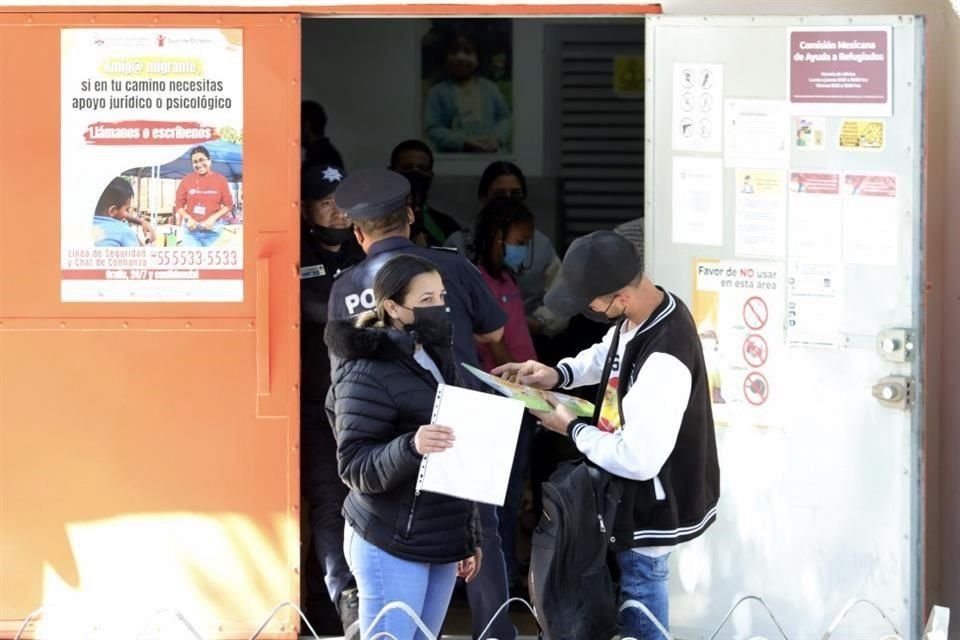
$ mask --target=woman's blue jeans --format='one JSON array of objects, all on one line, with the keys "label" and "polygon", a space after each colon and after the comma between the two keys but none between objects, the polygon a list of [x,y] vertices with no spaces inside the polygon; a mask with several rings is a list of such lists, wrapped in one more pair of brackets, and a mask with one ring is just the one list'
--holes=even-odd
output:
[{"label": "woman's blue jeans", "polygon": [[358,586],[361,638],[365,640],[380,632],[388,632],[400,640],[428,640],[406,613],[396,608],[383,616],[374,629],[371,623],[385,605],[395,601],[403,601],[418,615],[434,636],[438,638],[451,598],[456,580],[456,563],[434,564],[413,562],[397,558],[364,540],[347,523],[344,535],[344,554]]}]

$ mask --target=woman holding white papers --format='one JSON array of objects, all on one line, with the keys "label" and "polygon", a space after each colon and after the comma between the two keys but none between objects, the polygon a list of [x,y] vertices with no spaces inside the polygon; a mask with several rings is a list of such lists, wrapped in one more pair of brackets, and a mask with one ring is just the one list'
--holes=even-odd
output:
[{"label": "woman holding white papers", "polygon": [[480,570],[480,529],[474,502],[415,490],[422,456],[452,447],[454,438],[451,428],[430,424],[439,383],[456,383],[458,374],[452,351],[452,327],[444,300],[443,282],[434,264],[416,256],[400,254],[381,267],[374,281],[375,309],[354,322],[344,321],[327,324],[326,339],[331,352],[339,361],[327,405],[337,436],[339,474],[350,490],[342,509],[347,523],[343,550],[358,584],[361,637],[366,639],[385,630],[400,640],[425,639],[408,615],[396,609],[384,615],[374,628],[373,620],[388,603],[399,601],[409,606],[434,634],[438,636],[458,575],[471,581]]}]

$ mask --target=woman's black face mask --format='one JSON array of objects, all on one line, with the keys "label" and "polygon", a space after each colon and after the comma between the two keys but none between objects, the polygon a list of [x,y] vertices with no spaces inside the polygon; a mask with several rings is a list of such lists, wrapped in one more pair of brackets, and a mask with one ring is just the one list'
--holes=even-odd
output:
[{"label": "woman's black face mask", "polygon": [[448,308],[445,304],[433,306],[410,308],[414,317],[413,322],[404,328],[414,334],[417,340],[422,346],[450,347],[453,339],[453,327]]}]

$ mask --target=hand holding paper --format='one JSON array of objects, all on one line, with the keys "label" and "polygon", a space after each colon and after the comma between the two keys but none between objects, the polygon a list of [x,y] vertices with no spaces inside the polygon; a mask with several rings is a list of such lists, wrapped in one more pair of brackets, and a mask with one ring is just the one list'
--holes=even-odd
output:
[{"label": "hand holding paper", "polygon": [[[452,386],[439,385],[431,424],[420,427],[414,445],[420,450],[417,438],[423,432],[424,448],[429,450],[422,460],[417,485],[417,491],[428,491],[488,504],[503,505],[512,465],[524,407],[522,403],[515,400]],[[453,447],[454,433],[457,441]]]},{"label": "hand holding paper", "polygon": [[577,418],[567,407],[553,399],[548,397],[547,399],[553,407],[553,412],[531,411],[532,414],[539,419],[545,428],[563,435],[567,435],[567,429],[570,423]]},{"label": "hand holding paper", "polygon": [[417,452],[422,455],[433,453],[440,452],[453,446],[455,439],[453,429],[445,426],[431,424],[421,426],[416,433],[414,437],[414,445]]},{"label": "hand holding paper", "polygon": [[[573,414],[583,417],[591,417],[594,413],[594,404],[577,397],[547,390],[542,387],[553,388],[557,382],[557,372],[551,368],[533,361],[525,363],[517,363],[505,365],[493,370],[504,374],[503,378],[492,375],[465,364],[464,368],[486,384],[505,396],[521,400],[528,410],[549,413],[555,405],[562,404]],[[537,384],[530,385],[514,382],[509,378],[532,381]]]}]

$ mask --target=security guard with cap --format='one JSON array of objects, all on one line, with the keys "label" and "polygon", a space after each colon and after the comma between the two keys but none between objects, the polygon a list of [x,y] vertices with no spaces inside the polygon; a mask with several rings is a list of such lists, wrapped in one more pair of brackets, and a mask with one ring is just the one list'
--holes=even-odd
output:
[{"label": "security guard with cap", "polygon": [[[302,225],[301,230],[301,412],[302,492],[309,506],[311,552],[315,554],[316,563],[307,562],[308,608],[316,614],[330,607],[320,600],[328,596],[338,612],[347,639],[358,637],[358,606],[356,586],[343,554],[344,521],[341,511],[347,492],[337,472],[336,442],[324,408],[325,398],[331,383],[329,357],[324,340],[324,331],[328,316],[328,300],[334,277],[339,271],[363,260],[364,254],[353,235],[349,219],[335,206],[334,193],[345,177],[345,171],[337,165],[319,164],[306,169],[301,178]],[[338,635],[339,630],[331,627],[330,632]]]},{"label": "security guard with cap", "polygon": [[[414,213],[407,204],[411,186],[404,176],[386,169],[366,169],[350,174],[338,188],[335,197],[337,206],[347,213],[354,225],[354,235],[366,254],[365,260],[342,273],[334,282],[329,304],[330,316],[334,320],[350,318],[374,307],[373,282],[378,269],[396,254],[413,254],[424,258],[437,265],[447,293],[446,299],[454,328],[453,351],[460,362],[478,367],[478,356],[475,342],[498,342],[502,337],[506,317],[476,268],[454,250],[424,248],[410,241],[411,226],[414,222]],[[483,532],[481,575],[467,585],[467,596],[470,604],[474,637],[478,637],[509,596],[505,564],[498,528],[496,509],[490,505],[480,505],[480,513]],[[498,615],[487,636],[504,640],[514,640],[517,633],[505,611]],[[464,383],[478,390],[481,384],[474,376],[464,372]]]}]

